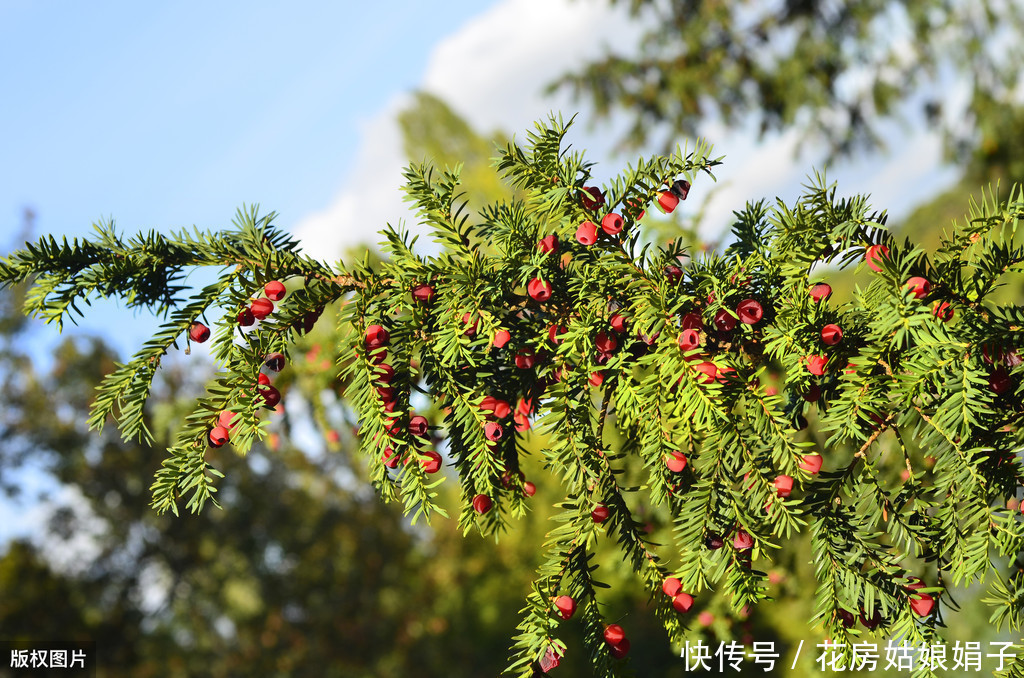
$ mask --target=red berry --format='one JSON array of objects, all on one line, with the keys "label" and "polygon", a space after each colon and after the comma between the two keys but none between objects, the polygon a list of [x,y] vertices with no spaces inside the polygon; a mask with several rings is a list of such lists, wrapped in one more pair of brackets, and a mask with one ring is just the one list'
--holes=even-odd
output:
[{"label": "red berry", "polygon": [[266,374],[260,373],[258,376],[258,385],[265,386],[271,383],[270,377]]},{"label": "red berry", "polygon": [[904,286],[904,287],[909,289],[915,299],[923,299],[930,292],[931,284],[927,279],[919,276],[915,276],[908,279]]},{"label": "red berry", "polygon": [[388,345],[390,338],[389,332],[379,325],[374,324],[369,326],[366,331],[364,344],[368,349],[372,350],[380,348]]},{"label": "red berry", "polygon": [[865,258],[870,269],[876,272],[881,272],[881,267],[877,262],[882,258],[888,256],[889,252],[888,247],[878,244],[880,245],[873,245],[867,248]]},{"label": "red berry", "polygon": [[613,331],[621,334],[626,331],[627,319],[619,313],[615,313],[609,318],[609,323]]},{"label": "red berry", "polygon": [[660,192],[657,197],[657,205],[662,212],[667,214],[672,212],[675,209],[679,202],[679,197],[670,191],[666,191],[664,192]]},{"label": "red berry", "polygon": [[728,366],[724,366],[719,369],[716,379],[720,383],[725,383],[732,378],[736,378],[736,370],[732,367]]},{"label": "red berry", "polygon": [[610,353],[615,350],[618,346],[617,340],[614,335],[610,335],[602,331],[596,336],[595,345],[598,350],[603,353]]},{"label": "red berry", "polygon": [[638,330],[637,335],[638,339],[639,339],[649,346],[653,345],[657,339],[660,335],[660,332],[655,332],[651,335],[646,335]]},{"label": "red berry", "polygon": [[512,409],[509,403],[501,399],[496,399],[492,410],[496,418],[501,419],[507,418],[512,413]]},{"label": "red berry", "polygon": [[805,401],[810,402],[816,402],[820,398],[821,394],[821,389],[819,385],[815,384],[811,384],[806,392],[802,396]]},{"label": "red berry", "polygon": [[192,323],[189,330],[189,335],[192,341],[199,343],[203,343],[209,339],[211,333],[209,328],[202,323],[197,321]]},{"label": "red berry", "polygon": [[412,289],[412,295],[413,299],[419,302],[424,303],[431,301],[435,295],[435,291],[432,285],[423,283],[415,285]]},{"label": "red berry", "polygon": [[532,351],[525,349],[518,351],[514,359],[516,367],[520,369],[530,369],[536,364],[537,358],[536,354]]},{"label": "red berry", "polygon": [[703,329],[704,326],[702,318],[700,314],[696,312],[689,312],[682,316],[681,321],[681,328],[685,330],[690,329],[696,330]]},{"label": "red berry", "polygon": [[910,605],[913,612],[919,616],[925,617],[930,615],[933,611],[935,602],[932,596],[926,593],[915,593],[910,596]]},{"label": "red berry", "polygon": [[472,501],[473,507],[476,512],[481,515],[487,513],[491,508],[493,504],[492,500],[489,496],[482,494],[477,494]]},{"label": "red berry", "polygon": [[228,410],[224,410],[219,414],[217,422],[219,427],[223,427],[229,431],[234,428],[235,424],[231,423],[237,413]]},{"label": "red berry", "polygon": [[581,197],[581,202],[586,209],[591,210],[597,209],[605,204],[605,199],[601,190],[596,187],[584,187]]},{"label": "red berry", "polygon": [[844,609],[837,610],[837,615],[844,627],[845,628],[851,628],[855,623],[855,619],[854,615],[850,612]]},{"label": "red berry", "polygon": [[674,597],[680,593],[682,585],[679,579],[674,577],[669,577],[664,580],[662,588],[666,596]]},{"label": "red berry", "polygon": [[381,383],[388,384],[392,381],[395,375],[395,371],[393,367],[385,362],[375,366],[375,373],[377,373],[376,381]]},{"label": "red berry", "polygon": [[264,398],[264,406],[268,409],[274,409],[281,400],[281,394],[274,386],[264,386],[257,389],[259,394]]},{"label": "red berry", "polygon": [[492,341],[492,345],[497,348],[502,348],[511,340],[511,336],[508,330],[497,330]]},{"label": "red berry", "polygon": [[274,309],[274,303],[269,299],[261,297],[252,301],[250,304],[250,310],[252,314],[256,319],[261,320],[265,319]]},{"label": "red berry", "polygon": [[612,646],[619,645],[625,638],[624,628],[617,624],[611,624],[604,629],[603,636],[606,643]]},{"label": "red berry", "polygon": [[734,536],[733,543],[735,549],[740,550],[747,550],[753,548],[753,538],[744,530],[740,527]]},{"label": "red berry", "polygon": [[609,235],[615,235],[619,233],[623,230],[623,219],[620,215],[613,213],[609,213],[603,217],[601,225],[603,231]]},{"label": "red berry", "polygon": [[693,604],[694,600],[690,594],[684,593],[680,593],[673,597],[672,604],[675,610],[681,613],[685,613],[690,610]]},{"label": "red berry", "polygon": [[557,252],[558,248],[558,239],[556,234],[551,234],[542,238],[538,241],[537,248],[544,254]]},{"label": "red berry", "polygon": [[478,324],[478,320],[474,319],[471,313],[467,312],[462,315],[462,322],[466,327],[464,334],[467,336],[475,336]]},{"label": "red berry", "polygon": [[803,456],[799,464],[799,468],[813,475],[818,473],[822,467],[823,459],[819,454],[809,454]]},{"label": "red berry", "polygon": [[420,464],[425,473],[430,474],[436,473],[441,468],[442,462],[442,458],[440,454],[432,450],[425,453],[427,459],[420,460]]},{"label": "red berry", "polygon": [[1009,374],[1001,367],[991,373],[988,379],[988,383],[991,390],[997,394],[1002,394],[1009,390],[1012,384]]},{"label": "red berry", "polygon": [[553,288],[550,282],[542,280],[538,278],[533,278],[528,284],[528,293],[530,297],[536,301],[542,302],[550,299],[553,292]]},{"label": "red berry", "polygon": [[264,287],[264,292],[267,298],[274,301],[278,301],[284,298],[286,294],[286,290],[284,285],[280,282],[275,280],[267,283]]},{"label": "red berry", "polygon": [[705,538],[705,544],[709,550],[718,550],[724,546],[724,540],[719,534],[709,533]]},{"label": "red berry", "polygon": [[814,375],[821,376],[825,374],[827,361],[827,357],[819,355],[810,355],[807,360],[808,371]]},{"label": "red berry", "polygon": [[688,461],[687,457],[681,452],[676,451],[664,456],[664,460],[666,465],[669,470],[677,474],[686,468]]},{"label": "red berry", "polygon": [[736,326],[737,320],[729,311],[723,308],[717,312],[713,322],[717,330],[721,332],[730,332]]},{"label": "red berry", "polygon": [[411,435],[419,437],[427,437],[429,429],[429,424],[426,418],[420,415],[416,415],[410,418],[408,429]]},{"label": "red berry", "polygon": [[861,623],[869,630],[873,630],[882,622],[881,611],[876,609],[870,617],[866,616],[866,612],[862,610],[860,617]]},{"label": "red berry", "polygon": [[214,447],[219,447],[229,441],[229,432],[227,428],[223,426],[215,426],[209,433],[210,444]]},{"label": "red berry", "polygon": [[563,340],[559,337],[566,332],[564,327],[557,325],[550,325],[548,328],[548,335],[549,341],[557,345],[561,344]]},{"label": "red berry", "polygon": [[549,646],[546,651],[544,657],[539,662],[539,666],[542,673],[545,674],[560,665],[560,655],[556,652],[554,648]]},{"label": "red berry", "polygon": [[664,268],[663,272],[670,283],[675,283],[681,280],[683,272],[678,266],[673,265],[669,265]]},{"label": "red berry", "polygon": [[487,422],[484,427],[486,438],[491,441],[498,441],[502,439],[504,435],[504,428],[500,423],[494,422]]},{"label": "red berry", "polygon": [[534,413],[534,402],[532,398],[520,398],[518,402],[517,401],[516,411],[524,415],[529,415]]},{"label": "red berry", "polygon": [[286,358],[282,353],[274,352],[266,355],[264,359],[264,365],[270,370],[274,372],[280,372],[286,364]]},{"label": "red berry", "polygon": [[536,485],[533,483],[528,481],[523,484],[523,491],[526,496],[531,497],[535,495],[536,491]]},{"label": "red berry", "polygon": [[382,452],[382,461],[387,468],[396,468],[399,461],[398,456],[392,448],[388,447]]},{"label": "red berry", "polygon": [[822,341],[827,345],[836,345],[843,339],[843,332],[841,327],[835,324],[827,324],[822,328],[820,333]]},{"label": "red berry", "polygon": [[610,513],[609,508],[600,502],[592,511],[591,515],[594,522],[597,523],[603,523],[609,517]]},{"label": "red berry", "polygon": [[831,296],[832,292],[831,286],[825,283],[820,283],[813,286],[810,291],[810,296],[813,302],[817,303],[827,299]]},{"label": "red berry", "polygon": [[587,246],[592,245],[597,242],[597,226],[592,222],[588,220],[581,223],[576,232],[575,236],[577,241],[582,244]]},{"label": "red berry", "polygon": [[255,318],[250,309],[249,308],[245,308],[237,314],[236,318],[239,325],[245,327],[252,326],[255,322]]},{"label": "red berry", "polygon": [[480,409],[484,411],[489,411],[493,413],[496,418],[503,419],[509,416],[511,412],[511,407],[507,401],[490,396],[486,396],[480,404]]},{"label": "red berry", "polygon": [[691,186],[690,182],[683,180],[676,180],[673,184],[670,190],[681,200],[686,200]]},{"label": "red berry", "polygon": [[561,595],[555,599],[554,604],[558,611],[560,617],[565,620],[570,619],[576,611],[577,603],[571,596],[565,595]]},{"label": "red berry", "polygon": [[739,320],[745,324],[754,325],[762,319],[763,315],[763,307],[759,302],[753,299],[747,299],[740,302],[736,309]]},{"label": "red berry", "polygon": [[699,383],[708,384],[712,383],[718,378],[718,368],[714,363],[706,361],[695,365],[694,369],[702,375],[697,378]]},{"label": "red berry", "polygon": [[594,387],[599,387],[603,384],[604,378],[604,374],[600,370],[595,372],[591,373],[588,380],[590,385]]},{"label": "red berry", "polygon": [[937,318],[945,322],[950,320],[954,314],[954,307],[947,302],[943,301],[942,302],[936,301],[933,307],[932,314]]},{"label": "red berry", "polygon": [[616,659],[622,659],[628,654],[630,647],[630,640],[625,638],[618,644],[614,645],[610,648],[610,654]]},{"label": "red berry", "polygon": [[783,474],[775,478],[774,483],[777,492],[777,496],[785,498],[790,496],[793,486],[793,479],[791,476]]},{"label": "red berry", "polygon": [[319,319],[321,314],[317,312],[309,312],[304,314],[302,320],[302,333],[309,333],[313,328]]},{"label": "red berry", "polygon": [[1003,353],[1000,348],[983,344],[981,348],[982,357],[987,364],[993,364],[994,361],[1001,361],[1003,358]]},{"label": "red berry", "polygon": [[700,347],[700,335],[695,329],[685,329],[680,335],[678,339],[678,344],[681,350],[685,352],[691,351]]}]

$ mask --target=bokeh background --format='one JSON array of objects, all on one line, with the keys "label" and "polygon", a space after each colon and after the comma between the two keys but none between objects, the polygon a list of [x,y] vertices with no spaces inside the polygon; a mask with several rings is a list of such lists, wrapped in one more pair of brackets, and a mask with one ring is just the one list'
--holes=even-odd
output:
[{"label": "bokeh background", "polygon": [[[716,247],[727,237],[732,212],[759,198],[794,200],[813,171],[824,169],[842,194],[870,193],[875,208],[889,210],[891,227],[930,246],[988,183],[1000,181],[1002,194],[1024,174],[1022,92],[1016,78],[1024,11],[1019,2],[831,2],[808,0],[742,3],[575,0],[456,0],[445,2],[52,3],[0,0],[0,246],[13,249],[41,236],[85,237],[98,220],[113,219],[122,231],[225,228],[242,204],[259,203],[313,255],[332,263],[374,248],[387,222],[419,230],[402,198],[402,167],[410,161],[464,162],[467,196],[473,206],[506,194],[489,165],[497,141],[522,136],[549,112],[577,118],[568,140],[594,161],[597,180],[611,179],[630,160],[705,136],[725,158],[716,182],[700,182],[671,220],[649,219],[650,240],[684,236],[697,246]],[[269,444],[244,458],[220,454],[222,509],[179,518],[157,516],[147,507],[149,484],[178,418],[215,367],[201,351],[168,359],[149,417],[159,443],[152,449],[121,441],[115,430],[89,432],[85,423],[94,385],[152,334],[159,321],[100,300],[64,334],[19,316],[21,289],[0,291],[0,376],[5,400],[0,423],[0,638],[96,639],[105,676],[493,676],[502,669],[558,489],[537,464],[535,510],[496,545],[442,523],[414,526],[372,495],[333,364],[335,331],[326,320],[300,346]],[[733,620],[712,597],[700,602],[692,623],[694,640],[776,641],[785,654],[801,640],[820,642],[821,628],[811,623],[813,582],[805,545],[795,544],[770,567],[779,602]],[[609,615],[628,620],[637,676],[681,675],[683,664],[610,550],[606,563]],[[946,611],[951,642],[993,638],[975,591],[963,591],[961,612]],[[585,662],[570,653],[556,675],[589,676]],[[777,676],[818,673],[812,657],[794,669],[779,665]],[[834,273],[840,296],[853,281]]]}]

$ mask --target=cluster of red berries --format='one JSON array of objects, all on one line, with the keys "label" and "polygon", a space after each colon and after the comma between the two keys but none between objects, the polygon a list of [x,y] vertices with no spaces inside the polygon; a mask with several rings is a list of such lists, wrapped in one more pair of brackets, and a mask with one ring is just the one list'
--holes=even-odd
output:
[{"label": "cluster of red berries", "polygon": [[[264,284],[264,296],[253,300],[248,307],[238,314],[237,319],[240,326],[251,326],[257,320],[265,319],[274,309],[274,301],[279,301],[286,296],[286,288],[280,281],[274,280]],[[209,444],[213,447],[220,447],[229,441],[236,412],[225,410],[219,414],[216,425],[208,432]],[[264,408],[273,409],[280,403],[281,394],[271,383],[270,376],[262,370],[258,377],[256,390],[263,400]],[[282,353],[275,352],[265,355],[263,367],[268,371],[277,374],[285,367],[286,359]],[[190,338],[198,343],[206,342],[210,335],[210,329],[201,322],[194,322],[189,331]]]},{"label": "cluster of red berries", "polygon": [[912,611],[919,616],[925,617],[930,615],[934,611],[935,602],[934,598],[928,593],[917,593],[918,589],[926,587],[921,580],[915,577],[905,588],[911,592],[909,600]]},{"label": "cluster of red berries", "polygon": [[[1001,365],[993,369],[988,378],[989,389],[998,395],[1002,395],[1012,387],[1012,380],[1007,372]],[[903,288],[909,291],[912,297],[917,300],[925,300],[932,291],[932,284],[927,278],[920,276],[912,276],[904,283]],[[954,317],[955,309],[948,301],[936,300],[932,307],[932,314],[941,321],[948,322]],[[870,268],[876,272],[881,270],[877,262],[880,258],[888,256],[888,249],[883,245],[875,245],[867,248],[866,259]],[[984,347],[982,349],[983,357],[987,363],[993,364]]]},{"label": "cluster of red berries", "polygon": [[[707,359],[708,355],[698,350],[708,345],[708,339],[711,333],[720,337],[726,337],[735,329],[738,323],[753,326],[758,324],[764,318],[764,308],[758,300],[751,298],[746,298],[737,303],[734,312],[722,307],[717,311],[710,328],[706,328],[701,313],[697,311],[691,311],[684,314],[680,322],[681,331],[677,339],[677,344],[684,353],[685,361],[693,363],[693,368],[698,374],[698,383],[709,384],[716,382],[724,383],[735,374],[735,369],[727,366],[722,367]],[[714,296],[709,294],[709,302],[714,301]]]},{"label": "cluster of red berries", "polygon": [[[223,410],[218,416],[216,424],[209,432],[209,442],[212,447],[220,447],[229,441],[231,432],[235,426],[235,412],[228,410]],[[268,374],[261,371],[257,383],[257,391],[264,401],[264,406],[269,409],[273,409],[280,403],[281,395],[277,388],[271,385],[271,380]],[[279,373],[284,367],[286,363],[286,357],[281,353],[276,352],[265,355],[263,367],[271,373]]]},{"label": "cluster of red berries", "polygon": [[[608,645],[611,655],[616,658],[621,658],[627,655],[630,648],[630,641],[626,638],[623,628],[617,624],[611,624],[605,627],[603,634],[604,641]],[[560,595],[554,599],[554,606],[559,616],[564,620],[570,619],[576,611],[577,604],[573,597],[568,595]]]},{"label": "cluster of red berries", "polygon": [[282,300],[286,293],[284,285],[278,281],[270,281],[264,287],[265,296],[252,300],[248,307],[239,312],[236,319],[239,325],[243,327],[251,326],[258,320],[265,320],[275,309],[274,302]]},{"label": "cluster of red berries", "polygon": [[[390,414],[394,412],[398,401],[396,388],[391,385],[396,373],[392,366],[386,362],[386,349],[390,342],[390,333],[380,324],[371,324],[365,331],[363,344],[370,362],[374,367],[374,387],[383,405],[385,412]],[[429,423],[425,416],[419,415],[411,415],[406,429],[411,436],[421,439],[429,438]],[[424,472],[430,474],[438,472],[442,465],[442,456],[434,450],[427,450],[419,462]],[[396,468],[399,462],[399,456],[392,446],[387,446],[382,454],[382,463],[389,468]],[[387,432],[390,436],[397,435],[400,430],[395,419],[388,419]],[[409,463],[407,457],[404,462]]]},{"label": "cluster of red berries", "polygon": [[[600,225],[589,219],[582,221],[577,228],[575,235],[576,241],[585,246],[590,246],[596,244],[601,232],[609,236],[615,236],[621,233],[626,225],[622,214],[611,212],[603,215],[600,220]],[[686,200],[691,184],[684,180],[675,181],[669,190],[657,193],[656,204],[663,213],[671,213],[681,200]],[[596,211],[605,205],[605,197],[597,187],[584,187],[581,196],[581,203],[587,210]],[[557,250],[557,240],[547,242],[543,241],[555,236],[547,236],[538,247],[545,253]],[[644,211],[633,201],[627,201],[628,206],[637,212],[636,219],[643,219]]]},{"label": "cluster of red berries", "polygon": [[675,577],[669,577],[664,580],[662,587],[664,594],[671,598],[673,607],[678,613],[685,613],[689,611],[693,605],[694,599],[691,595],[682,591],[682,585],[679,579]]}]

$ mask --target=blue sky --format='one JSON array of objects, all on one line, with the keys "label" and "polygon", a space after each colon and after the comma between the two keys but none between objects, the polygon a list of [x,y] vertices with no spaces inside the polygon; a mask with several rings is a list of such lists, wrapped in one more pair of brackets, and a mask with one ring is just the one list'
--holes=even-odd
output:
[{"label": "blue sky", "polygon": [[[26,206],[37,212],[36,232],[84,236],[97,219],[112,217],[122,231],[195,225],[213,229],[227,225],[241,203],[256,202],[292,221],[327,204],[347,173],[361,141],[360,122],[376,114],[394,94],[417,87],[434,45],[491,3],[462,0],[441,3],[397,2],[386,6],[358,2],[92,3],[0,2],[0,95],[6,103],[0,109],[0,233],[0,246],[10,244]],[[139,329],[113,338],[127,351],[150,330],[149,319],[138,317],[129,325]],[[114,317],[105,306],[98,317],[82,321],[85,328],[100,328]]]},{"label": "blue sky", "polygon": [[195,224],[214,227],[227,222],[242,201],[257,201],[293,217],[327,202],[346,172],[360,141],[359,121],[375,114],[394,93],[416,87],[434,44],[491,3],[461,0],[441,3],[395,2],[384,5],[357,2],[89,3],[0,2],[0,90],[6,103],[0,110],[4,162],[0,176],[0,214],[5,223],[17,223],[23,204],[38,209],[40,231],[82,233],[99,216],[114,216],[124,229]]}]

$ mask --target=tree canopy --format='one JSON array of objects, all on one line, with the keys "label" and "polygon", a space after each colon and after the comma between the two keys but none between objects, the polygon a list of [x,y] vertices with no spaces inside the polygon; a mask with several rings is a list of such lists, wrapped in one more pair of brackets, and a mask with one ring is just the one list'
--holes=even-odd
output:
[{"label": "tree canopy", "polygon": [[[680,134],[695,136],[701,123],[716,117],[732,127],[750,120],[762,134],[796,126],[803,141],[828,148],[830,158],[878,146],[880,122],[888,118],[903,118],[908,100],[920,111],[909,124],[943,125],[950,153],[964,163],[976,152],[984,157],[1007,151],[1018,134],[1000,133],[1008,110],[1020,107],[1019,70],[1024,42],[1024,7],[1019,2],[943,0],[828,2],[821,0],[785,0],[771,3],[713,2],[706,0],[609,0],[612,5],[624,5],[645,28],[638,45],[613,45],[607,54],[562,77],[554,84],[588,101],[599,118],[619,111],[633,121],[624,141],[632,146],[646,141],[675,144]],[[968,98],[964,111],[951,101],[947,83],[961,81],[967,82]]]}]

